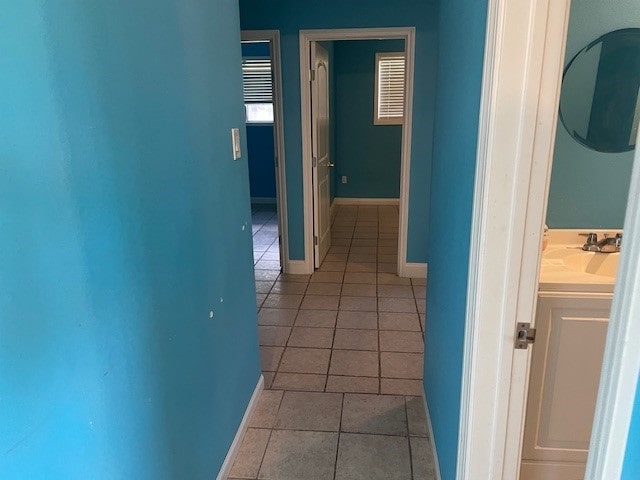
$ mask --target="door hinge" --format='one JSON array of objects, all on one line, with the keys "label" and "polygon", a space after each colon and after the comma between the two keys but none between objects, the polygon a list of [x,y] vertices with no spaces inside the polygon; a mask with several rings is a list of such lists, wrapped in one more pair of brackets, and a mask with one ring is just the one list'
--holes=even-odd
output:
[{"label": "door hinge", "polygon": [[530,323],[519,322],[521,323],[517,323],[516,329],[515,342],[515,349],[527,349],[528,345],[535,343],[536,333],[536,329],[531,327]]},{"label": "door hinge", "polygon": [[317,167],[317,157],[313,156],[315,157],[312,157],[312,167]]},{"label": "door hinge", "polygon": [[317,246],[318,244],[318,236],[314,236],[314,245]]},{"label": "door hinge", "polygon": [[312,82],[315,81],[315,70],[311,69],[310,72],[310,78],[309,76],[310,80],[308,81]]}]

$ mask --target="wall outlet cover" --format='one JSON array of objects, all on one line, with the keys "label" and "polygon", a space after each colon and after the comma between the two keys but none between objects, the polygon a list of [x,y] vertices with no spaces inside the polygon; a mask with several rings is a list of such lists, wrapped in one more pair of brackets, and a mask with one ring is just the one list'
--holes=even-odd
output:
[{"label": "wall outlet cover", "polygon": [[342,184],[346,184],[348,181],[347,176],[342,176],[341,181]]}]

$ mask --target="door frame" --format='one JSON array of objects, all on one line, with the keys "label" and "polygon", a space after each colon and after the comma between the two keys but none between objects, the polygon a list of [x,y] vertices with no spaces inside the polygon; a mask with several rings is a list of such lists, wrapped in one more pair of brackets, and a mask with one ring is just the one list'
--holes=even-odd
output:
[{"label": "door frame", "polygon": [[241,42],[269,42],[273,77],[273,90],[274,120],[273,124],[276,168],[276,203],[279,228],[280,252],[280,263],[283,273],[291,273],[291,267],[289,258],[288,237],[288,231],[285,158],[284,137],[284,121],[283,106],[280,34],[279,30],[241,30]]},{"label": "door frame", "polygon": [[[516,322],[534,320],[539,272],[543,225],[545,219],[569,16],[570,0],[539,0],[535,2],[514,2],[507,0],[489,0],[471,238],[457,465],[457,480],[483,478],[510,480],[518,479],[531,352],[513,349]],[[585,479],[620,478],[640,364],[640,352],[628,340],[640,336],[640,156],[637,151],[625,223],[625,245],[622,251],[603,363],[602,377]]]},{"label": "door frame", "polygon": [[413,102],[415,47],[415,27],[392,27],[385,28],[316,29],[300,31],[299,40],[300,65],[301,119],[303,176],[304,228],[304,237],[305,251],[304,270],[296,273],[313,273],[314,268],[312,155],[311,130],[311,98],[309,86],[310,80],[310,42],[323,41],[362,40],[405,40],[406,63],[405,68],[406,76],[403,132],[402,137],[399,216],[398,261],[398,276],[417,276],[411,264],[407,263],[406,255],[407,250],[409,197],[409,186],[411,159],[412,118]]}]

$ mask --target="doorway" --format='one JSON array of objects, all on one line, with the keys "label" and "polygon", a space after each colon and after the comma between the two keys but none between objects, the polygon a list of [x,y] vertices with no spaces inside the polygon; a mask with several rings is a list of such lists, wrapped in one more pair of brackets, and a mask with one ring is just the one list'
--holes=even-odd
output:
[{"label": "doorway", "polygon": [[279,31],[241,31],[243,66],[243,89],[245,108],[251,203],[254,262],[255,269],[265,272],[289,272],[286,206],[286,187],[284,173],[284,144],[282,122],[282,98]]},{"label": "doorway", "polygon": [[[560,99],[570,2],[542,1],[533,8],[508,7],[500,2],[491,2],[480,125],[469,281],[458,461],[458,478],[498,478],[511,480],[519,477],[528,375],[532,349],[514,349],[518,335],[517,323],[535,318],[543,227],[556,131]],[[604,354],[603,371],[599,392],[585,479],[619,478],[636,386],[640,356],[629,348],[629,339],[640,330],[633,308],[638,301],[637,277],[639,266],[636,239],[630,237],[622,252]],[[628,235],[638,227],[639,196],[630,194],[624,228]],[[636,192],[640,185],[638,168],[632,177],[631,189]]]},{"label": "doorway", "polygon": [[[318,79],[322,80],[317,72],[317,47],[320,42],[334,42],[360,40],[404,40],[404,76],[402,112],[403,116],[400,150],[399,183],[399,199],[377,198],[355,201],[353,205],[363,204],[380,205],[398,204],[398,242],[394,273],[404,277],[426,277],[426,264],[409,264],[406,258],[408,218],[408,191],[410,164],[411,122],[413,92],[414,28],[386,28],[382,29],[319,30],[300,31],[301,96],[303,153],[304,217],[315,221],[305,221],[305,258],[306,272],[311,273],[319,267],[330,247],[332,206],[344,205],[345,201],[331,202],[332,189],[320,189],[337,176],[334,169],[339,169],[340,165],[318,155],[328,146],[318,144],[318,140],[325,141],[330,140],[330,134],[318,135],[318,126],[331,121],[313,115],[321,110],[313,104],[319,99],[328,102],[329,93],[323,92],[327,98],[319,97]],[[339,181],[348,183],[349,175],[339,175]]]},{"label": "doorway", "polygon": [[[640,81],[640,29],[621,28],[640,20],[638,12],[621,4],[604,6],[600,1],[573,2],[570,10],[564,66],[558,109],[560,118],[556,127],[551,172],[546,203],[546,222],[550,229],[544,234],[534,325],[536,332],[531,354],[520,476],[520,480],[542,480],[552,478],[584,478],[595,411],[616,277],[623,238],[623,227],[637,131],[634,121],[640,114],[638,94]],[[598,187],[612,192],[596,200],[587,193]],[[612,19],[610,30],[601,35],[603,17]],[[615,112],[615,118],[604,119]]]},{"label": "doorway", "polygon": [[[342,40],[344,41],[312,42],[312,63],[315,73],[312,85],[312,124],[314,204],[315,209],[314,227],[315,267],[319,269],[331,245],[336,244],[339,229],[334,223],[337,212],[345,207],[388,207],[380,210],[393,215],[395,233],[398,229],[402,136],[404,125],[403,106],[405,49],[403,40]],[[391,272],[397,273],[397,247],[391,254],[378,259],[374,257],[362,257],[361,261],[372,262],[382,260],[386,263],[395,263]],[[376,223],[371,223],[371,233],[375,233]],[[371,271],[376,271],[376,265],[369,265]]]}]

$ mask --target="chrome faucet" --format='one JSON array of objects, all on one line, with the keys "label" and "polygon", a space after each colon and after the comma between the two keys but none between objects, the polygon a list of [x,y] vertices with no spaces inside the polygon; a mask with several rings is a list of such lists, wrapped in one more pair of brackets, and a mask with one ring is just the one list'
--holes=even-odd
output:
[{"label": "chrome faucet", "polygon": [[582,247],[582,250],[586,251],[602,253],[612,253],[620,251],[622,240],[622,233],[617,233],[614,237],[610,237],[606,234],[604,234],[604,238],[598,241],[597,234],[592,232],[581,234],[579,235],[586,236],[587,240]]}]

